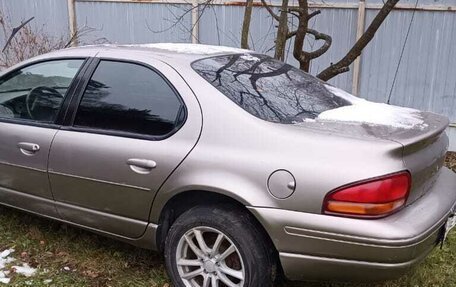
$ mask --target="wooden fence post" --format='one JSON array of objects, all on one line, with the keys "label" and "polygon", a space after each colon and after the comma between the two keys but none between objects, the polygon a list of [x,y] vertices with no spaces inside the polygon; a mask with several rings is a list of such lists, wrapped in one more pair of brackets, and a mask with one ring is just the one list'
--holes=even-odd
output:
[{"label": "wooden fence post", "polygon": [[68,0],[67,4],[68,6],[69,26],[70,33],[71,43],[70,45],[74,47],[78,45],[77,36],[77,29],[76,12],[75,1],[77,0]]},{"label": "wooden fence post", "polygon": [[192,43],[195,44],[199,43],[199,5],[198,0],[192,0],[191,5],[192,3],[191,23],[192,27],[191,32]]},{"label": "wooden fence post", "polygon": [[[357,28],[356,41],[363,35],[365,27],[366,9],[366,5],[365,0],[359,0],[358,13],[357,24]],[[361,63],[361,59],[362,55],[361,55],[357,58],[356,58],[353,64],[354,65],[353,70],[352,93],[354,95],[358,96],[359,91],[359,87]]]}]

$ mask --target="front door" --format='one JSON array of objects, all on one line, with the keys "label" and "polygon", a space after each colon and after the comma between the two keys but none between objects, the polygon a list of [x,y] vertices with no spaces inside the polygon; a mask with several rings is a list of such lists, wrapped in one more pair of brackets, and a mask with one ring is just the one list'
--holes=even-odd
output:
[{"label": "front door", "polygon": [[[52,141],[58,129],[56,120],[65,96],[76,74],[83,64],[84,59],[69,59],[65,60],[53,60],[32,64],[8,73],[0,79],[0,202],[55,216],[54,209],[47,172],[48,156]],[[44,200],[49,204],[43,204]]]},{"label": "front door", "polygon": [[[162,184],[189,152],[197,141],[201,126],[201,118],[200,111],[195,109],[195,99],[189,88],[176,72],[163,63],[147,61],[160,68],[160,72],[151,66],[135,62],[101,59],[81,97],[79,106],[73,117],[72,126],[58,132],[54,140],[50,156],[49,170],[51,184],[59,212],[64,219],[94,229],[134,238],[142,235],[147,225],[151,204],[156,193]],[[172,84],[166,78],[173,78]]]}]

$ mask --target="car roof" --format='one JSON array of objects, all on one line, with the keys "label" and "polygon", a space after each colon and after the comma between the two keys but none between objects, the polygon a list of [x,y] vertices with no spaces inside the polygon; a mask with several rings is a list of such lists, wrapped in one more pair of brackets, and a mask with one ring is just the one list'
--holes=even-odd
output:
[{"label": "car roof", "polygon": [[168,64],[176,69],[188,69],[193,61],[200,59],[219,55],[238,54],[257,53],[249,50],[223,46],[197,44],[177,43],[155,43],[153,44],[112,44],[90,45],[61,49],[34,57],[19,63],[0,72],[0,76],[4,75],[22,66],[38,61],[50,59],[63,58],[96,57],[98,53],[103,53],[103,56],[114,59],[122,59],[124,55],[128,59],[131,54],[136,52],[141,54],[146,57],[150,57]]},{"label": "car roof", "polygon": [[91,45],[69,48],[52,52],[41,56],[44,57],[73,57],[82,56],[93,57],[102,52],[113,52],[113,57],[114,57],[124,54],[122,53],[129,54],[136,52],[147,53],[156,58],[165,62],[180,63],[190,63],[198,59],[219,55],[234,54],[238,54],[255,53],[250,50],[221,46],[197,44],[175,43],[155,43],[153,44],[134,44],[130,45],[124,44],[113,44]]}]

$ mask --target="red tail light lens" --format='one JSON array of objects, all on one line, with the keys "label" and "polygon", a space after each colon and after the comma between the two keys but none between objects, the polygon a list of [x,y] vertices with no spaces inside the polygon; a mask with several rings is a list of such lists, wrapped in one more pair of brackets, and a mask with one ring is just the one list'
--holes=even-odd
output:
[{"label": "red tail light lens", "polygon": [[354,217],[367,218],[375,218],[384,217],[395,212],[404,206],[408,196],[411,184],[411,175],[407,172],[402,172],[356,183],[336,189],[328,194],[325,198],[323,208],[323,213],[327,214]]}]

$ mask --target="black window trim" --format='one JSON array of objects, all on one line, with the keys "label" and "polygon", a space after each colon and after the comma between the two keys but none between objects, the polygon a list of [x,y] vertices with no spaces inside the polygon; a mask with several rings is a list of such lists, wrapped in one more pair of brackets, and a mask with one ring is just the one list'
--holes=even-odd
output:
[{"label": "black window trim", "polygon": [[[140,61],[107,57],[96,57],[89,65],[86,72],[84,74],[84,79],[77,88],[77,91],[72,98],[69,107],[69,111],[66,115],[64,122],[64,124],[60,129],[70,131],[87,133],[121,137],[154,141],[159,141],[164,140],[172,136],[180,130],[186,123],[188,116],[188,111],[184,100],[178,91],[170,81],[156,68],[146,63]],[[121,131],[92,128],[75,126],[74,123],[81,101],[89,82],[101,61],[108,61],[122,63],[135,64],[144,67],[153,71],[164,80],[166,84],[170,87],[181,104],[181,109],[176,117],[176,121],[180,117],[182,112],[184,113],[183,118],[170,132],[164,135],[151,135]]]},{"label": "black window trim", "polygon": [[2,79],[7,76],[20,70],[37,64],[57,61],[70,60],[83,60],[83,62],[77,73],[76,73],[71,82],[66,93],[65,92],[64,98],[54,123],[47,123],[17,118],[4,118],[0,117],[0,122],[3,123],[17,124],[21,125],[38,127],[54,129],[60,129],[63,124],[63,115],[67,112],[68,106],[67,108],[66,103],[73,95],[77,86],[81,80],[84,73],[88,66],[89,61],[91,57],[85,57],[63,56],[64,57],[59,57],[40,59],[33,61],[29,62],[14,69],[3,75],[0,79]]}]

